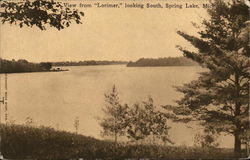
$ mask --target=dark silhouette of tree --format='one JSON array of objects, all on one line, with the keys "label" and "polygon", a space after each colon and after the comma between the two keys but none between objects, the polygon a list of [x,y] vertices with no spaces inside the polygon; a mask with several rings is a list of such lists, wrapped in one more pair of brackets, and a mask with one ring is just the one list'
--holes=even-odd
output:
[{"label": "dark silhouette of tree", "polygon": [[52,63],[48,62],[41,62],[40,64],[41,68],[43,68],[45,70],[50,70],[52,67]]},{"label": "dark silhouette of tree", "polygon": [[230,3],[225,2],[222,0],[216,0],[212,2],[213,6],[211,9],[208,9],[209,19],[204,20],[202,24],[204,28],[200,31],[198,37],[187,34],[181,31],[176,32],[181,36],[191,43],[195,47],[199,50],[197,52],[189,51],[179,46],[178,47],[183,53],[187,57],[197,62],[208,70],[201,73],[198,79],[191,82],[181,87],[177,87],[178,91],[183,93],[184,97],[178,101],[178,107],[173,107],[174,113],[178,116],[180,121],[183,117],[185,121],[192,120],[199,120],[203,126],[218,133],[222,132],[230,134],[234,136],[234,150],[237,154],[241,152],[241,136],[249,130],[249,91],[250,57],[249,42],[246,36],[249,35],[249,22],[248,22],[249,7],[242,2],[232,0]]},{"label": "dark silhouette of tree", "polygon": [[66,7],[60,2],[56,2],[52,0],[39,0],[29,1],[31,0],[16,1],[0,0],[1,11],[0,14],[1,21],[4,25],[5,22],[17,25],[21,27],[26,26],[30,27],[37,26],[39,29],[44,30],[46,29],[46,25],[47,23],[50,27],[54,27],[60,30],[70,26],[70,23],[74,21],[78,24],[82,23],[81,22],[81,16],[84,16],[84,13],[79,11],[75,9],[71,9]]}]

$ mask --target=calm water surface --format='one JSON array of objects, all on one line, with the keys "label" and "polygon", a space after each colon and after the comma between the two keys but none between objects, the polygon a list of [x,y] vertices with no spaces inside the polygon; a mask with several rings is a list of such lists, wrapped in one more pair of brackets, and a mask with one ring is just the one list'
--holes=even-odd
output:
[{"label": "calm water surface", "polygon": [[[79,132],[85,135],[89,135],[95,137],[100,138],[100,127],[98,123],[97,117],[101,117],[103,114],[101,109],[104,105],[104,94],[110,91],[115,83],[120,95],[120,99],[124,102],[131,104],[145,100],[151,95],[157,105],[174,104],[174,100],[178,100],[182,95],[176,91],[173,87],[187,83],[199,77],[197,73],[202,71],[203,69],[199,67],[135,67],[128,68],[123,65],[111,65],[109,66],[83,66],[65,67],[71,71],[65,72],[29,73],[15,74],[8,74],[8,97],[9,119],[13,120],[17,123],[24,123],[26,117],[31,117],[36,125],[43,125],[50,126],[63,130],[74,131],[74,119],[78,116],[80,121]],[[171,136],[177,144],[184,144],[188,145],[192,143],[192,137],[194,133],[194,129],[189,129],[179,125],[174,125],[171,132]]]}]

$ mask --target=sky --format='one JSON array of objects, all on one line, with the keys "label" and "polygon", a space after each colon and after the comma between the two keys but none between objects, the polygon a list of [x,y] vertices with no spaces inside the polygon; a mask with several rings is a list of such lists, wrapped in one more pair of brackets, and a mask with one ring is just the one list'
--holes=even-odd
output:
[{"label": "sky", "polygon": [[[80,8],[85,14],[82,20],[83,24],[78,25],[74,24],[70,27],[63,30],[59,31],[54,28],[47,27],[47,31],[42,31],[37,28],[30,28],[26,27],[20,28],[18,26],[6,24],[1,25],[1,57],[7,59],[26,59],[31,62],[52,61],[69,61],[92,60],[115,60],[134,61],[142,57],[147,58],[170,57],[182,56],[181,52],[175,46],[180,45],[190,49],[192,46],[175,32],[181,30],[191,34],[195,34],[197,30],[193,27],[191,21],[200,23],[203,17],[207,16],[204,8],[194,9],[187,8],[179,9],[131,9],[125,8],[115,9],[105,8],[107,9],[93,8],[88,9]],[[167,3],[174,5],[175,4],[185,5],[186,1],[177,1],[169,0]],[[80,1],[70,1],[70,3],[80,3]],[[202,1],[196,1],[193,3],[201,4]],[[92,3],[90,0],[85,3]],[[159,3],[165,4],[165,1]]]}]

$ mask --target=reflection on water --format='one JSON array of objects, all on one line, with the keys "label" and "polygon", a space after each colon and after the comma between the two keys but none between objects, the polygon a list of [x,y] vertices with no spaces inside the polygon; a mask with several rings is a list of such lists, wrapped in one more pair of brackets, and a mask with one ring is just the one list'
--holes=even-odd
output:
[{"label": "reflection on water", "polygon": [[[157,105],[172,104],[181,97],[180,93],[176,92],[173,86],[177,86],[189,82],[197,77],[202,68],[198,67],[148,67],[128,68],[123,65],[114,65],[110,66],[87,66],[65,67],[71,71],[65,72],[29,73],[17,74],[8,74],[9,118],[17,123],[24,123],[26,117],[31,117],[37,125],[45,125],[65,130],[74,131],[74,123],[75,117],[79,117],[80,122],[79,131],[80,133],[100,138],[100,128],[98,124],[97,117],[101,117],[102,113],[101,109],[104,104],[104,93],[108,92],[112,87],[115,84],[120,94],[120,100],[129,104],[146,100],[148,96],[151,96]],[[172,137],[177,144],[190,144],[193,133],[192,129],[186,129],[179,125],[174,125],[171,133]]]}]

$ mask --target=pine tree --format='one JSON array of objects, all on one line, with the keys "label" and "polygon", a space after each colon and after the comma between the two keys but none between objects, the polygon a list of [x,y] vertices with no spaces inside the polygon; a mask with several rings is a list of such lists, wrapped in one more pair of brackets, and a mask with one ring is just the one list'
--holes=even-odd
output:
[{"label": "pine tree", "polygon": [[126,104],[124,105],[121,104],[119,98],[119,93],[118,93],[116,88],[115,85],[114,85],[111,92],[107,94],[105,94],[105,98],[106,104],[104,108],[103,109],[105,116],[102,120],[100,124],[103,129],[103,134],[106,135],[114,136],[114,140],[116,144],[118,140],[118,136],[126,134],[125,133],[125,132],[127,120],[128,107]]},{"label": "pine tree", "polygon": [[249,7],[242,2],[234,1],[226,2],[222,0],[216,0],[212,2],[213,7],[208,10],[209,19],[204,19],[198,35],[200,36],[193,36],[178,30],[177,33],[192,44],[198,51],[191,51],[179,46],[177,46],[183,53],[187,57],[197,62],[202,66],[208,69],[200,74],[199,78],[189,83],[177,88],[178,91],[183,93],[184,97],[177,101],[178,107],[174,109],[174,112],[177,116],[179,120],[184,119],[185,121],[190,120],[197,120],[208,129],[214,130],[218,133],[224,132],[234,136],[234,150],[237,154],[241,152],[241,136],[245,133],[249,131],[249,96],[250,54],[248,37],[249,35],[249,20],[248,22]]}]

